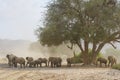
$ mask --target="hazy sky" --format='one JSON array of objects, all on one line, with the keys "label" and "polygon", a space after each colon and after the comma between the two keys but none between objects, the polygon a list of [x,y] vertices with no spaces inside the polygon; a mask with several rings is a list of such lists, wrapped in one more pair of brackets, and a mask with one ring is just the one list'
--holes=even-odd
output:
[{"label": "hazy sky", "polygon": [[0,0],[0,39],[11,39],[15,40],[17,39],[32,40],[36,40],[36,36],[34,35],[34,31],[38,26],[36,25],[42,25],[42,21],[43,15],[46,9],[45,7],[48,3],[51,0]]}]

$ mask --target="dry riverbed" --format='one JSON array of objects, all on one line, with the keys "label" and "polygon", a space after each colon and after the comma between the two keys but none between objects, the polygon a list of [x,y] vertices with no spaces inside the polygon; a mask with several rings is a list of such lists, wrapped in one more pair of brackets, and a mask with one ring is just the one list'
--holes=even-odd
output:
[{"label": "dry riverbed", "polygon": [[65,67],[61,68],[50,68],[46,67],[40,68],[27,68],[23,69],[17,68],[9,68],[7,64],[2,62],[0,64],[0,80],[120,80],[120,71],[118,70],[116,70],[108,68],[92,68],[88,67],[90,68],[76,67],[74,66],[70,68]]}]

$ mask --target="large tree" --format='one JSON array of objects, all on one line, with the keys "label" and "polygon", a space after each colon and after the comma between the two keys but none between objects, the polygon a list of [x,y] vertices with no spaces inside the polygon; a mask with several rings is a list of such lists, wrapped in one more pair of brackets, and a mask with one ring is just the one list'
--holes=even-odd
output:
[{"label": "large tree", "polygon": [[[44,45],[52,46],[53,45],[58,45],[63,43],[68,44],[66,43],[71,43],[72,46],[77,45],[80,49],[83,56],[83,60],[85,64],[91,64],[95,59],[97,55],[106,44],[108,44],[112,45],[115,49],[114,42],[120,42],[120,6],[118,2],[114,0],[52,0],[48,6],[47,7],[47,12],[45,17],[44,26],[44,27],[38,29],[37,31],[37,35],[39,39],[40,42]],[[91,56],[89,55],[89,49],[93,50]],[[91,60],[89,59],[90,57],[92,58]],[[91,46],[92,44],[92,48]]]}]

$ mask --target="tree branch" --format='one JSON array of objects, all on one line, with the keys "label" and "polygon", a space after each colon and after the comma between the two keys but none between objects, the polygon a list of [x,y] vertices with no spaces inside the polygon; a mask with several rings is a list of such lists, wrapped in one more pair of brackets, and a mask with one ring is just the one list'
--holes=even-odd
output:
[{"label": "tree branch", "polygon": [[118,31],[116,32],[111,35],[100,44],[99,45],[95,53],[98,54],[103,47],[106,43],[110,43],[115,49],[115,46],[109,42],[114,41],[116,41],[114,40],[120,39],[120,37],[119,35],[116,39],[116,37],[119,33],[120,35],[120,31]]},{"label": "tree branch", "polygon": [[100,44],[99,45],[96,51],[95,50],[95,54],[98,54],[104,46],[106,44],[104,42]]},{"label": "tree branch", "polygon": [[67,45],[68,48],[72,50],[73,48],[73,43],[71,43],[71,46]]},{"label": "tree branch", "polygon": [[111,43],[108,44],[113,45],[111,46],[115,49],[117,48]]},{"label": "tree branch", "polygon": [[120,41],[119,40],[115,40],[115,42],[119,42],[120,44]]},{"label": "tree branch", "polygon": [[95,53],[96,48],[96,44],[97,43],[93,42],[92,54],[94,55]]},{"label": "tree branch", "polygon": [[82,52],[84,51],[80,42],[76,41],[76,43]]}]

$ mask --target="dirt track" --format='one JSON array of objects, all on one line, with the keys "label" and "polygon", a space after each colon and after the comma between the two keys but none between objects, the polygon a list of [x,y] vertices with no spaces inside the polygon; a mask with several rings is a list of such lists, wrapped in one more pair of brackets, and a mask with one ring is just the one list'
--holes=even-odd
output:
[{"label": "dirt track", "polygon": [[69,68],[65,67],[61,68],[44,68],[46,67],[42,68],[27,68],[23,69],[17,68],[8,68],[8,65],[6,64],[1,63],[0,66],[0,80],[120,80],[120,71],[108,68],[91,68],[75,67]]}]

